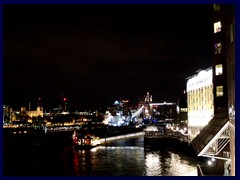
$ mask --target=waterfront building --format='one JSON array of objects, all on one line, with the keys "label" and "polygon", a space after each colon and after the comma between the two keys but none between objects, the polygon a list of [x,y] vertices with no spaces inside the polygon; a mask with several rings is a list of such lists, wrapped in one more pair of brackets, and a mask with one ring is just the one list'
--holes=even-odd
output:
[{"label": "waterfront building", "polygon": [[225,40],[225,58],[224,60],[226,64],[226,71],[225,76],[226,76],[227,94],[226,93],[227,98],[228,116],[229,120],[230,142],[230,151],[231,175],[235,176],[235,9],[234,5],[229,5],[225,6],[221,5],[217,5],[219,6],[219,10],[214,12],[214,18],[217,18],[217,16],[220,16],[221,20],[223,20],[225,27],[223,36]]},{"label": "waterfront building", "polygon": [[230,130],[230,149],[231,169],[231,175],[235,176],[235,9],[233,5],[231,5],[226,7],[226,54],[227,74],[227,79],[228,99],[228,111],[230,126],[229,124]]},{"label": "waterfront building", "polygon": [[213,117],[214,113],[213,98],[213,83],[212,72],[212,68],[207,68],[209,69],[199,71],[197,74],[189,78],[187,82],[187,101],[188,121],[189,141],[193,140],[208,123]]},{"label": "waterfront building", "polygon": [[13,116],[14,116],[12,108],[8,105],[3,105],[3,124],[7,124],[12,122]]},{"label": "waterfront building", "polygon": [[[27,115],[29,115],[32,119],[32,117],[36,117],[40,116],[43,117],[43,107],[38,106],[36,110],[32,110],[26,111]],[[25,107],[24,110],[26,110]],[[23,108],[22,109],[23,111]]]},{"label": "waterfront building", "polygon": [[213,91],[214,116],[204,128],[203,128],[198,136],[192,140],[193,147],[198,155],[222,160],[225,161],[220,161],[223,167],[225,175],[230,175],[235,176],[235,6],[230,4],[213,4],[212,29],[212,45],[213,49],[212,54],[213,55],[212,62]]}]

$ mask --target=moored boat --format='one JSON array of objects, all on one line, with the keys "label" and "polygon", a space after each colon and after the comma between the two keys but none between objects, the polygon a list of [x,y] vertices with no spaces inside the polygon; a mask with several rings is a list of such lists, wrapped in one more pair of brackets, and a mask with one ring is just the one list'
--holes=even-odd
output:
[{"label": "moored boat", "polygon": [[79,149],[90,149],[94,147],[95,147],[100,144],[99,141],[99,137],[95,137],[94,135],[90,134],[83,135],[75,133],[77,132],[75,131],[74,130],[73,138],[73,142],[75,147]]}]

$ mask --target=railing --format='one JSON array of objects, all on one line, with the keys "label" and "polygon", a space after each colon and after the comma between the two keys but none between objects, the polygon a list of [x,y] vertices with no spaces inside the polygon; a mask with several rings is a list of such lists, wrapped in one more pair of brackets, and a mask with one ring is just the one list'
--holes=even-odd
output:
[{"label": "railing", "polygon": [[202,169],[200,165],[197,165],[197,168],[198,176],[204,176],[203,171],[202,173]]},{"label": "railing", "polygon": [[158,138],[169,137],[176,138],[182,141],[189,142],[188,138],[188,134],[186,132],[185,134],[186,130],[187,129],[181,129],[177,128],[175,129],[171,127],[167,127],[166,125],[166,127],[162,126],[158,127],[159,126],[152,126],[155,127],[155,130],[150,130],[146,129],[145,132],[145,136],[143,137],[148,138]]}]

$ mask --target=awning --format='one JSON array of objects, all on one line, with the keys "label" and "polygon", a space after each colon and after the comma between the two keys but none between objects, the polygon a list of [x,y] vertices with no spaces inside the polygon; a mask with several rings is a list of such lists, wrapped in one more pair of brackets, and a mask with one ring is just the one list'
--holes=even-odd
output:
[{"label": "awning", "polygon": [[230,136],[228,114],[227,108],[223,108],[220,112],[216,114],[212,120],[201,130],[200,134],[199,134],[191,141],[193,148],[198,156],[213,157],[217,159],[221,159],[228,160],[231,158],[228,155],[224,156],[219,156],[219,154],[227,144],[229,144],[230,140]]}]

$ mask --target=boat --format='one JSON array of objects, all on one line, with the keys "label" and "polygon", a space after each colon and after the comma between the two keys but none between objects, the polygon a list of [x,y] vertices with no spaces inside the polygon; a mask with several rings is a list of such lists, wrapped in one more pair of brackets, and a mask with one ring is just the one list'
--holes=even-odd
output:
[{"label": "boat", "polygon": [[82,134],[77,134],[75,130],[74,132],[73,137],[73,143],[75,147],[75,148],[80,149],[90,149],[95,147],[99,145],[100,144],[99,139],[99,137],[97,137],[91,134],[81,135]]}]

